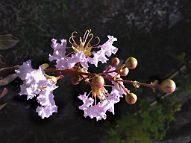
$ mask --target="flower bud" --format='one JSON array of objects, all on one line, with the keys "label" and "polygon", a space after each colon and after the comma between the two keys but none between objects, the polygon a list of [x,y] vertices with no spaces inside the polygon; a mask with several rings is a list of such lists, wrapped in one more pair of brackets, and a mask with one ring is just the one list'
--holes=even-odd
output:
[{"label": "flower bud", "polygon": [[137,61],[138,60],[133,57],[129,57],[125,62],[125,65],[130,69],[135,69],[136,68],[138,63]]},{"label": "flower bud", "polygon": [[100,100],[104,100],[107,93],[107,91],[104,87],[105,83],[105,81],[103,77],[99,75],[95,75],[92,79],[90,86],[91,84],[91,88],[92,96],[96,98],[97,96]]},{"label": "flower bud", "polygon": [[169,93],[169,94],[174,92],[176,88],[176,85],[174,81],[170,79],[168,79],[164,80],[160,85],[160,88],[163,92],[168,93]]},{"label": "flower bud", "polygon": [[127,76],[128,72],[129,74],[129,70],[126,66],[125,68],[122,68],[119,72],[120,76]]},{"label": "flower bud", "polygon": [[92,84],[92,87],[100,88],[104,87],[105,81],[103,77],[99,75],[95,75],[92,79],[91,86]]},{"label": "flower bud", "polygon": [[137,96],[133,93],[132,93],[125,95],[125,99],[128,104],[135,104],[137,100]]},{"label": "flower bud", "polygon": [[119,58],[116,57],[112,59],[112,64],[110,65],[114,66],[117,66],[120,62]]}]

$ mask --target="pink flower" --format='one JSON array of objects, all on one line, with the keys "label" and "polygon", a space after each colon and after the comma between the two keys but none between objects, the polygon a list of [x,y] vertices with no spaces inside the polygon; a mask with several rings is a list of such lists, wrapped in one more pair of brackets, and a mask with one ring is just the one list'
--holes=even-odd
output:
[{"label": "pink flower", "polygon": [[85,117],[89,116],[91,119],[96,118],[97,121],[104,119],[104,121],[107,117],[106,112],[108,111],[114,114],[114,105],[120,101],[120,97],[124,97],[121,95],[124,94],[124,91],[122,91],[123,89],[116,85],[114,85],[113,84],[111,93],[107,95],[105,100],[101,101],[100,101],[95,105],[92,104],[96,101],[92,98],[87,96],[85,92],[83,95],[78,96],[79,99],[83,101],[83,105],[79,106],[79,109],[84,111],[84,117]]},{"label": "pink flower", "polygon": [[16,72],[18,76],[19,77],[23,80],[23,84],[21,86],[21,90],[19,94],[21,95],[25,95],[27,96],[27,100],[37,97],[37,102],[38,102],[40,106],[37,107],[36,111],[37,111],[39,116],[43,119],[48,117],[53,114],[51,113],[57,112],[57,107],[55,104],[54,99],[53,90],[57,88],[57,87],[54,82],[50,79],[47,79],[44,72],[40,66],[39,69],[33,69],[31,66],[31,62],[29,61],[23,63]]},{"label": "pink flower", "polygon": [[114,47],[113,44],[114,41],[117,41],[117,39],[112,36],[108,36],[108,41],[101,45],[97,47],[101,50],[97,51],[91,51],[93,57],[90,57],[88,54],[87,56],[83,50],[75,50],[73,54],[68,54],[68,56],[67,57],[66,50],[66,40],[61,40],[61,43],[57,43],[57,42],[54,38],[52,41],[52,48],[54,49],[53,54],[54,55],[49,55],[49,60],[51,61],[56,60],[56,68],[61,69],[65,69],[74,67],[76,63],[80,63],[83,68],[87,70],[89,66],[88,65],[89,63],[94,65],[97,67],[99,61],[102,63],[107,63],[108,59],[112,54],[116,54],[118,48]]}]

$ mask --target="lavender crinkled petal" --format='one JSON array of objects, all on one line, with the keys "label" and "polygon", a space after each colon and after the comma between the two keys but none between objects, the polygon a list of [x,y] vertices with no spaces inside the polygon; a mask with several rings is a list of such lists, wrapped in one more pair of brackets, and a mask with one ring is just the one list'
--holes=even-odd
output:
[{"label": "lavender crinkled petal", "polygon": [[52,41],[52,45],[51,46],[53,50],[53,54],[51,56],[49,53],[49,59],[50,61],[57,60],[61,59],[61,58],[65,57],[66,51],[66,47],[67,49],[66,44],[67,46],[67,41],[64,39],[61,40],[61,43],[57,43],[57,40],[55,39],[50,40]]},{"label": "lavender crinkled petal", "polygon": [[78,108],[84,111],[84,117],[85,117],[89,116],[92,120],[92,118],[96,118],[97,121],[104,119],[105,120],[107,116],[106,113],[108,111],[113,113],[114,115],[114,104],[118,103],[120,100],[120,95],[117,94],[117,92],[115,93],[109,94],[106,98],[106,100],[102,101],[101,100],[98,104],[94,105],[93,106],[94,100],[93,98],[88,98],[85,93],[82,95],[78,96],[79,99],[83,101],[83,105],[82,105]]},{"label": "lavender crinkled petal", "polygon": [[106,41],[103,45],[99,46],[101,47],[102,50],[103,48],[103,51],[105,54],[106,55],[109,57],[112,55],[110,54],[116,54],[116,53],[118,50],[119,49],[113,46],[113,42],[117,41],[117,38],[116,38],[112,36],[108,35],[108,41]]},{"label": "lavender crinkled petal", "polygon": [[36,111],[38,114],[42,119],[50,117],[52,114],[57,112],[57,106],[55,105],[50,105],[48,106],[38,106],[36,110]]},{"label": "lavender crinkled petal", "polygon": [[20,69],[15,70],[16,73],[18,77],[19,77],[23,80],[25,80],[25,79],[28,73],[29,75],[33,70],[31,66],[31,60],[29,60],[25,62],[18,68]]}]

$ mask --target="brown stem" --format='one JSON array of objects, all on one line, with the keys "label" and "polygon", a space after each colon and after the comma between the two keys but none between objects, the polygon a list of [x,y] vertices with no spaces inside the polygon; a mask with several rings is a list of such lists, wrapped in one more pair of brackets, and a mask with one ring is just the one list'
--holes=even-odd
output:
[{"label": "brown stem", "polygon": [[115,81],[117,82],[120,87],[121,85],[121,87],[125,92],[128,96],[129,92],[125,87],[126,86],[123,86],[119,81]]},{"label": "brown stem", "polygon": [[[118,70],[119,69],[115,69],[115,70],[103,72],[103,74],[108,74],[109,73],[116,72],[117,74]],[[124,66],[120,69],[125,69],[126,67],[129,68],[126,66]]]},{"label": "brown stem", "polygon": [[126,87],[119,82],[124,80],[115,80],[112,76],[108,75],[107,75],[104,77],[109,80],[111,80],[115,82],[117,82],[118,85],[123,89],[126,94],[129,94],[129,91],[125,88]]},{"label": "brown stem", "polygon": [[[95,73],[92,73],[80,72],[76,70],[72,69],[67,69],[61,70],[53,68],[49,68],[45,69],[45,72],[49,72],[58,73],[64,75],[68,74],[69,75],[84,75],[89,76],[91,77],[95,75]],[[114,80],[112,76],[108,75],[107,73],[115,72],[118,70],[114,70],[112,71],[111,71],[103,73],[104,74],[106,79],[111,80],[116,82],[122,87],[124,91],[128,93],[125,87],[123,86],[122,85],[120,82],[125,82],[123,83],[132,84],[132,86],[135,82],[136,81],[128,80],[117,80],[119,79]],[[145,83],[137,82],[138,85],[143,87],[147,87],[153,89],[160,89],[159,85],[153,84],[149,84]]]},{"label": "brown stem", "polygon": [[[142,83],[138,82],[138,86],[139,85],[143,87],[153,88],[152,89],[154,88],[157,89],[159,89],[159,85],[153,84]],[[135,81],[129,80],[115,80],[117,81],[121,81],[128,84],[134,84]]]},{"label": "brown stem", "polygon": [[92,73],[80,72],[76,70],[72,69],[67,69],[61,70],[53,68],[49,68],[45,69],[45,72],[49,72],[58,73],[64,75],[66,74],[71,75],[84,75],[91,76],[94,74]]},{"label": "brown stem", "polygon": [[104,74],[109,74],[107,73],[117,72],[117,70],[111,70],[113,71],[108,71],[102,73]]}]

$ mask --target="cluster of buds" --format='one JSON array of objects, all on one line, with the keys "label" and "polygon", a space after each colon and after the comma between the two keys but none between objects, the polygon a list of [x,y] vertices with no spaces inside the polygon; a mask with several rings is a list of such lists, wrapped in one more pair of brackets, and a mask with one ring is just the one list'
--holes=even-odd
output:
[{"label": "cluster of buds", "polygon": [[[153,89],[157,89],[162,91],[166,93],[173,93],[176,88],[174,81],[168,79],[159,84],[156,83],[154,84],[141,83],[137,81],[134,81],[123,79],[126,78],[130,70],[134,70],[137,66],[138,62],[137,62],[136,58],[132,57],[127,58],[124,63],[121,63],[119,58],[116,57],[112,59],[111,64],[106,67],[103,72],[99,73],[89,71],[89,66],[92,65],[98,67],[98,64],[103,63],[101,64],[107,63],[108,59],[112,54],[116,54],[119,49],[113,46],[113,42],[118,40],[112,36],[108,36],[108,40],[103,44],[99,44],[100,40],[97,36],[96,39],[98,40],[97,44],[90,44],[94,37],[90,30],[87,30],[83,36],[79,38],[79,42],[75,42],[77,32],[73,32],[69,40],[70,45],[71,46],[67,47],[67,40],[63,39],[60,44],[53,38],[52,43],[53,54],[49,56],[49,60],[56,62],[55,68],[49,67],[49,64],[44,64],[39,67],[39,69],[33,69],[31,66],[31,62],[27,61],[22,64],[16,72],[18,77],[20,77],[23,81],[21,88],[20,95],[26,95],[28,100],[34,98],[36,98],[39,105],[36,110],[38,114],[42,119],[50,117],[53,113],[57,112],[57,108],[54,98],[53,91],[59,86],[56,86],[58,80],[62,79],[66,74],[70,75],[71,79],[71,83],[74,85],[78,85],[79,83],[83,83],[89,86],[91,90],[79,95],[78,98],[84,103],[78,108],[84,111],[84,117],[96,118],[97,121],[102,119],[106,119],[107,115],[106,114],[107,111],[114,114],[114,105],[120,101],[123,96],[128,104],[135,104],[137,100],[137,95],[131,92],[126,88],[125,84],[132,84],[136,88],[145,87],[149,87]],[[57,77],[48,74],[53,73],[59,76]]]}]

